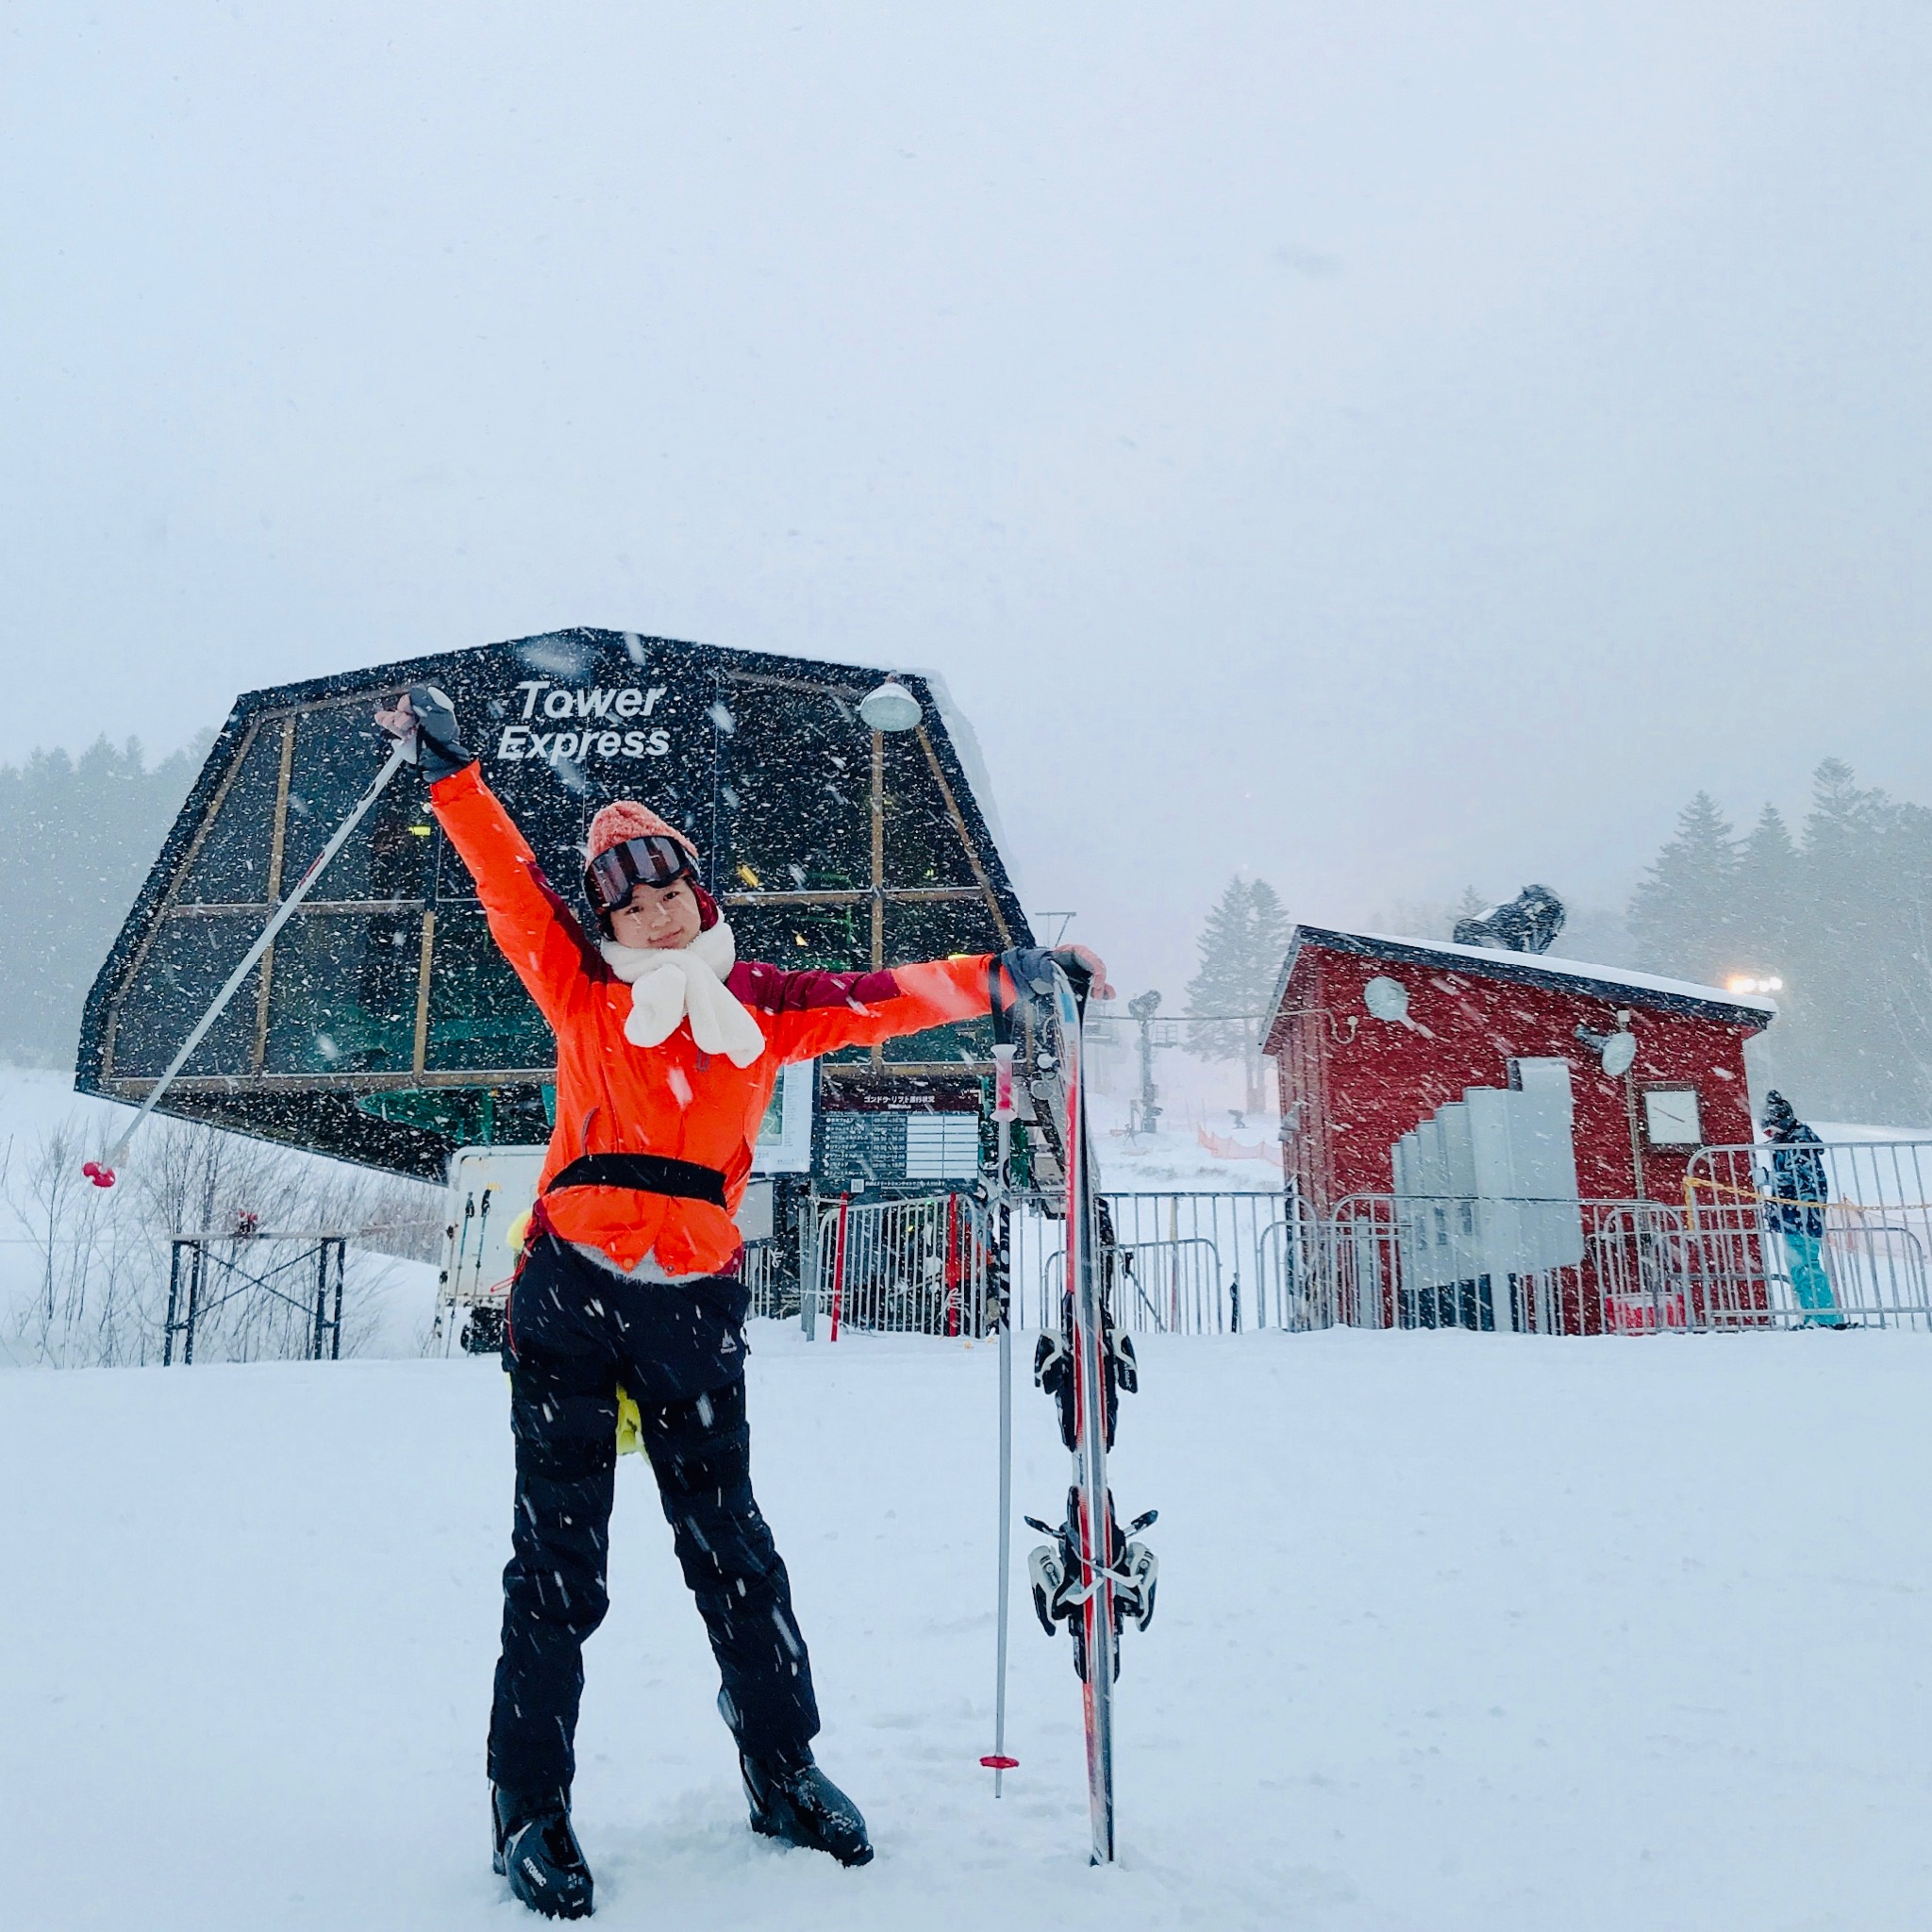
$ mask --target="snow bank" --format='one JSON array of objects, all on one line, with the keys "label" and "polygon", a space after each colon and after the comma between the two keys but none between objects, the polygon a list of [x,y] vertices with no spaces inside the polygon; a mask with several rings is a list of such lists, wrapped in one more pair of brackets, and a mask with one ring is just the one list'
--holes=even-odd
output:
[{"label": "snow bank", "polygon": [[[751,1838],[712,1698],[716,1679],[642,1466],[622,1465],[610,1620],[591,1646],[577,1807],[606,1927],[912,1928],[1312,1927],[1318,1932],[1601,1932],[1920,1925],[1932,1896],[1925,1832],[1932,1554],[1924,1501],[1932,1341],[1877,1333],[1579,1342],[1428,1333],[1148,1341],[1116,1462],[1122,1507],[1160,1506],[1161,1606],[1152,1632],[1128,1636],[1121,1691],[1122,1868],[1088,1871],[1076,1693],[1066,1649],[1015,1616],[1009,1795],[996,1806],[975,1758],[991,1745],[994,1352],[927,1341],[849,1339],[829,1349],[760,1325],[752,1368],[760,1493],[791,1564],[827,1718],[822,1757],[868,1808],[881,1855],[858,1874]],[[0,1374],[0,1651],[8,1661],[0,1801],[9,1824],[8,1924],[75,1932],[281,1926],[425,1932],[531,1925],[489,1873],[481,1754],[510,1496],[505,1381],[489,1360]],[[1055,1512],[1067,1477],[1044,1401],[1019,1395],[1019,1507]]]}]

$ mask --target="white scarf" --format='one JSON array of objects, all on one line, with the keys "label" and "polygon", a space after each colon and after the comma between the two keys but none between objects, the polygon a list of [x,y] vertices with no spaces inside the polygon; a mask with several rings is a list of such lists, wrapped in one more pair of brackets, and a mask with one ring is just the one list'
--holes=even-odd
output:
[{"label": "white scarf", "polygon": [[765,1050],[765,1039],[756,1021],[724,983],[735,965],[735,941],[730,925],[722,919],[682,949],[629,948],[608,939],[600,942],[599,951],[613,974],[632,987],[632,1007],[624,1027],[626,1039],[643,1049],[660,1045],[687,1016],[695,1043],[707,1054],[726,1056],[741,1068],[752,1065]]}]

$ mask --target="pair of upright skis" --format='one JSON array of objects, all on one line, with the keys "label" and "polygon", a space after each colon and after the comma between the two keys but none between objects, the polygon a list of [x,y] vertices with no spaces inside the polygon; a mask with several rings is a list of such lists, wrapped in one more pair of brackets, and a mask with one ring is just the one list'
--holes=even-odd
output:
[{"label": "pair of upright skis", "polygon": [[[1116,1331],[1107,1305],[1114,1258],[1105,1208],[1093,1188],[1082,1053],[1083,1000],[1058,963],[1042,959],[1040,976],[1020,989],[1026,1023],[1029,1107],[996,1093],[1003,1126],[1015,1110],[1032,1117],[1036,1176],[1050,1183],[1056,1167],[1064,1191],[1065,1283],[1058,1329],[1041,1335],[1035,1353],[1035,1380],[1057,1403],[1061,1436],[1074,1459],[1064,1521],[1057,1528],[1030,1515],[1025,1521],[1051,1540],[1033,1550],[1028,1566],[1033,1607],[1049,1636],[1064,1625],[1072,1637],[1074,1668],[1082,1688],[1093,1863],[1110,1863],[1114,1858],[1113,1701],[1121,1636],[1128,1619],[1146,1629],[1154,1611],[1158,1562],[1135,1536],[1156,1519],[1152,1510],[1120,1529],[1106,1473],[1122,1395],[1139,1388],[1131,1340]],[[1003,1455],[1001,1624],[1006,1621],[1005,1541],[1009,1526]],[[1004,1641],[1002,1637],[1000,1707],[1004,1716]]]}]

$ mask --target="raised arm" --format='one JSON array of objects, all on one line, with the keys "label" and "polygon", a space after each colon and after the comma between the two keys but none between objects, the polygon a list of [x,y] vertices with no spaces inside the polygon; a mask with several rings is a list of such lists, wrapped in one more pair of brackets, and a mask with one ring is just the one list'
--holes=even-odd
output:
[{"label": "raised arm", "polygon": [[851,1045],[870,1045],[948,1023],[980,1017],[990,1011],[989,955],[868,972],[787,971],[750,962],[733,969],[730,990],[757,1016],[775,1055],[784,1062],[802,1061]]},{"label": "raised arm", "polygon": [[461,745],[449,699],[430,686],[415,686],[389,711],[377,710],[375,723],[402,741],[428,780],[431,809],[473,877],[494,941],[552,1027],[557,1027],[573,995],[588,984],[591,958],[580,924],[546,881],[528,844],[482,778],[477,759]]},{"label": "raised arm", "polygon": [[[804,1060],[847,1046],[874,1044],[943,1024],[985,1016],[997,997],[1003,1011],[1015,998],[1014,973],[1048,956],[1029,951],[1001,955],[970,955],[862,973],[785,972],[772,966],[746,964],[734,970],[730,987],[743,1004],[758,1013],[774,1051],[785,1062]],[[1073,970],[1090,975],[1102,997],[1111,996],[1099,958],[1082,947],[1057,956]]]},{"label": "raised arm", "polygon": [[434,814],[473,877],[494,941],[553,1028],[590,977],[590,958],[581,924],[545,879],[529,846],[498,799],[482,780],[479,764],[473,762],[432,783],[429,795]]}]

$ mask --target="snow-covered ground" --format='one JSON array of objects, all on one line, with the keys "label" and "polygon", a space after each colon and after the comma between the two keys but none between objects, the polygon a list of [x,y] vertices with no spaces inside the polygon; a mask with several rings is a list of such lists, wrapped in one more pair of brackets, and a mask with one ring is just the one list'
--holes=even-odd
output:
[{"label": "snow-covered ground", "polygon": [[[1161,1603],[1152,1632],[1128,1634],[1121,1690],[1121,1867],[1088,1870],[1077,1705],[1068,1654],[1015,1608],[1010,1743],[1022,1764],[998,1805],[975,1759],[991,1745],[994,1352],[948,1342],[858,1338],[816,1346],[760,1324],[751,1366],[759,1491],[791,1567],[826,1715],[822,1758],[869,1810],[880,1857],[856,1874],[751,1838],[712,1699],[716,1679],[641,1465],[621,1466],[611,1618],[591,1647],[577,1809],[608,1926],[912,1928],[1310,1927],[1316,1932],[1887,1932],[1932,1918],[1932,1339],[1879,1333],[1565,1341],[1429,1332],[1148,1341],[1115,1461],[1123,1509],[1160,1506]],[[481,1754],[510,1493],[505,1381],[491,1361],[463,1360],[0,1374],[1,1815],[8,1821],[5,1924],[64,1932],[281,1927],[438,1932],[531,1924],[489,1872]],[[1018,1506],[1055,1515],[1067,1475],[1044,1401],[1021,1389]]]},{"label": "snow-covered ground", "polygon": [[[1283,1183],[1274,1115],[1247,1116],[1247,1125],[1238,1128],[1226,1108],[1208,1114],[1202,1108],[1179,1104],[1166,1113],[1152,1135],[1127,1132],[1132,1116],[1128,1098],[1090,1091],[1089,1103],[1101,1185],[1110,1191],[1282,1192]],[[1203,1127],[1225,1148],[1238,1146],[1269,1157],[1257,1158],[1214,1153],[1202,1141]]]},{"label": "snow-covered ground", "polygon": [[118,1130],[131,1116],[131,1108],[75,1092],[72,1074],[52,1069],[0,1066],[0,1147],[9,1141],[20,1143],[37,1134],[54,1131],[70,1123],[87,1132]]}]

